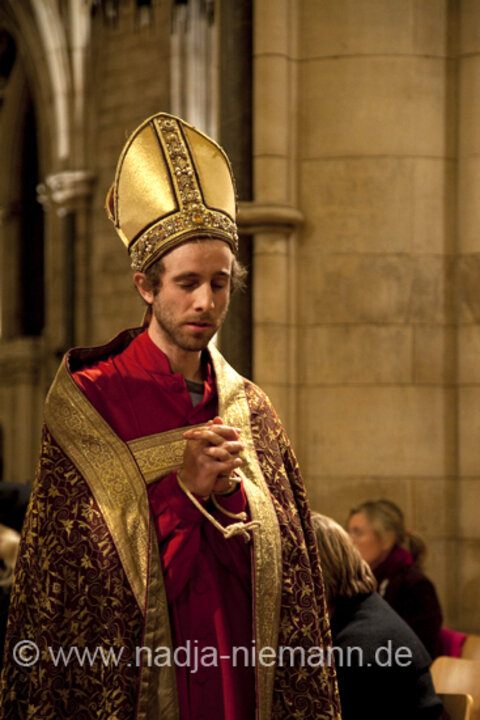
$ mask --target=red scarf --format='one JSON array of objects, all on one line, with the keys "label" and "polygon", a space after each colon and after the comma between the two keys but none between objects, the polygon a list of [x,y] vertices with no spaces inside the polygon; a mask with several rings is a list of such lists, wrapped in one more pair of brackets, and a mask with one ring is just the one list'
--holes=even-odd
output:
[{"label": "red scarf", "polygon": [[372,570],[379,585],[384,580],[390,578],[396,574],[401,569],[413,565],[414,563],[411,553],[404,548],[398,545],[395,545],[385,560]]}]

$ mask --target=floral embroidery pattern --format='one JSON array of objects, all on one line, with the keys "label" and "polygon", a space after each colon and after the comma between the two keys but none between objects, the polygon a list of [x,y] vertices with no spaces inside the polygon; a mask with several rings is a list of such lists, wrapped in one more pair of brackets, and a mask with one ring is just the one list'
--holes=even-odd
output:
[{"label": "floral embroidery pattern", "polygon": [[[110,720],[131,720],[134,714],[137,674],[134,664],[136,646],[141,644],[142,618],[119,561],[113,542],[85,481],[45,428],[42,440],[42,454],[31,502],[26,518],[6,640],[5,671],[2,680],[0,714],[1,720],[61,720],[69,718],[104,718]],[[40,653],[39,661],[30,667],[23,667],[9,658],[19,640],[29,640],[38,646]],[[118,665],[112,661],[104,663],[100,654],[91,664],[87,659],[82,665],[78,659],[87,648],[91,653],[97,648],[122,652]],[[70,662],[54,661],[60,648],[68,655],[73,636],[79,653],[71,656]]]},{"label": "floral embroidery pattern", "polygon": [[[332,645],[321,574],[314,534],[310,522],[310,512],[306,493],[293,450],[279,419],[265,394],[252,383],[246,382],[247,398],[252,412],[251,423],[253,437],[262,471],[272,494],[281,530],[283,569],[280,627],[278,646],[286,648],[304,648],[307,655],[309,649],[314,647],[326,649]],[[289,663],[276,668],[272,716],[277,720],[290,720],[294,718],[314,718],[318,720],[340,718],[340,705],[333,669],[327,665],[315,667],[302,666],[299,654],[297,661],[290,667]]]}]

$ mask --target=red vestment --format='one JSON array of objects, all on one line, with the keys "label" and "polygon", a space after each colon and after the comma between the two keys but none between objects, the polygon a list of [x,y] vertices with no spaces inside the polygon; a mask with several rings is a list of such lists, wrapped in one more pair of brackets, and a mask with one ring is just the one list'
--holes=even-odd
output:
[{"label": "red vestment", "polygon": [[[252,607],[250,547],[240,535],[226,540],[192,503],[179,487],[174,472],[148,487],[148,495],[157,533],[170,613],[174,647],[179,648],[176,666],[177,687],[182,720],[251,720],[255,714],[255,681],[252,663]],[[194,408],[182,374],[172,374],[166,355],[152,342],[147,332],[143,332],[121,353],[76,372],[73,376],[91,403],[124,442],[185,426],[205,422],[217,414],[217,394],[211,365],[207,362],[204,398]],[[241,488],[229,497],[218,499],[223,508],[235,513],[245,511],[247,506],[245,492]],[[225,525],[233,521],[214,508],[209,506],[208,511]]]},{"label": "red vestment", "polygon": [[[201,605],[211,619],[208,627],[219,646],[255,643],[257,652],[255,672],[256,716],[258,720],[290,720],[295,717],[340,720],[334,668],[317,660],[331,645],[320,567],[305,489],[289,439],[266,395],[256,385],[236,374],[213,345],[204,353],[214,368],[219,413],[228,425],[241,428],[243,444],[241,476],[252,522],[252,561],[247,591],[245,556],[248,546],[232,538],[220,544],[222,552],[217,554],[215,529],[183,518],[176,497],[188,515],[193,511],[168,474],[181,466],[185,442],[179,429],[143,436],[160,426],[149,427],[147,413],[163,382],[151,382],[151,367],[137,362],[139,405],[132,406],[131,388],[119,368],[113,375],[110,423],[124,409],[125,427],[137,427],[126,444],[88,398],[71,375],[121,356],[144,329],[126,330],[102,347],[72,349],[64,358],[46,399],[40,460],[23,531],[11,599],[3,669],[0,684],[0,720],[69,720],[73,717],[88,720],[176,720],[190,709],[187,687],[201,717],[253,717],[253,674],[248,667],[245,684],[237,667],[234,673],[227,663],[191,684],[187,669],[179,670],[179,694],[176,688],[175,667],[164,662],[137,662],[138,647],[173,649],[174,644],[199,635],[202,618],[198,612],[190,624],[187,608]],[[197,563],[166,563],[195,536],[199,544],[198,558],[212,561],[197,579],[214,579],[214,589],[190,582]],[[203,419],[201,406],[193,411],[182,382],[179,393],[187,412],[178,419],[179,426]],[[156,488],[155,515],[171,547],[160,551],[147,489]],[[221,706],[214,716],[211,700],[199,688],[204,679],[216,694],[218,686]],[[221,502],[236,503],[240,496],[234,494]],[[198,601],[204,589],[212,603]],[[217,412],[217,398],[206,416]],[[191,530],[182,535],[185,522]],[[225,526],[230,521],[219,512]],[[98,377],[107,383],[105,372]]]}]

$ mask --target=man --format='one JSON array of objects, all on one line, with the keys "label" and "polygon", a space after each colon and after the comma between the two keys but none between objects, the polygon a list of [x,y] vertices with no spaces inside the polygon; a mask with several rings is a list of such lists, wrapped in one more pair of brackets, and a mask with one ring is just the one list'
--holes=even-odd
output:
[{"label": "man", "polygon": [[109,214],[132,259],[135,285],[148,306],[147,326],[122,333],[104,347],[70,350],[47,397],[41,463],[26,523],[11,610],[0,718],[54,718],[243,720],[304,717],[339,718],[333,669],[298,661],[277,663],[278,650],[327,646],[330,640],[319,566],[306,495],[288,439],[266,396],[256,386],[237,375],[209,341],[224,321],[232,285],[239,283],[234,185],[228,158],[212,140],[178,118],[161,113],[145,121],[131,136],[122,152],[107,203]]}]

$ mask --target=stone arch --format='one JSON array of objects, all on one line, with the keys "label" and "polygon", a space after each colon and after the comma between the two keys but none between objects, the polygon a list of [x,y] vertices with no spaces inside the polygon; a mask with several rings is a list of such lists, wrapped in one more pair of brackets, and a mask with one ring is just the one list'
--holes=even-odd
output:
[{"label": "stone arch", "polygon": [[[46,59],[46,53],[32,3],[4,0],[0,5],[0,27],[6,39],[0,71],[2,78],[2,103],[0,109],[0,323],[0,400],[6,414],[2,422],[4,433],[4,474],[12,481],[24,482],[31,478],[40,432],[40,408],[44,393],[43,380],[45,361],[46,334],[43,330],[44,320],[42,310],[33,325],[28,323],[35,313],[28,314],[28,306],[41,309],[43,302],[44,269],[40,260],[51,255],[50,248],[44,254],[43,229],[46,218],[36,196],[36,188],[41,178],[62,168],[62,161],[57,150],[57,126],[53,99],[55,91]],[[30,273],[37,269],[39,293],[28,294],[37,282]]]},{"label": "stone arch", "polygon": [[38,118],[40,139],[42,172],[45,174],[57,171],[69,162],[71,136],[69,100],[71,92],[71,76],[66,33],[58,8],[58,4],[53,0],[30,0],[20,3],[9,1],[0,6],[0,23],[12,36],[20,52],[31,89]]},{"label": "stone arch", "polygon": [[[17,49],[16,60],[11,72],[8,88],[9,102],[10,108],[3,107],[0,115],[3,137],[8,139],[3,150],[4,158],[10,166],[15,163],[18,155],[18,144],[17,137],[21,129],[18,125],[19,116],[22,112],[27,89],[37,116],[38,133],[39,165],[42,176],[57,169],[59,161],[55,149],[57,130],[54,108],[55,85],[51,80],[51,74],[48,70],[43,41],[38,29],[34,15],[28,3],[7,3],[0,4],[0,27],[11,36]],[[0,177],[0,193],[4,196],[5,192],[2,188],[2,183],[9,182]]]}]

